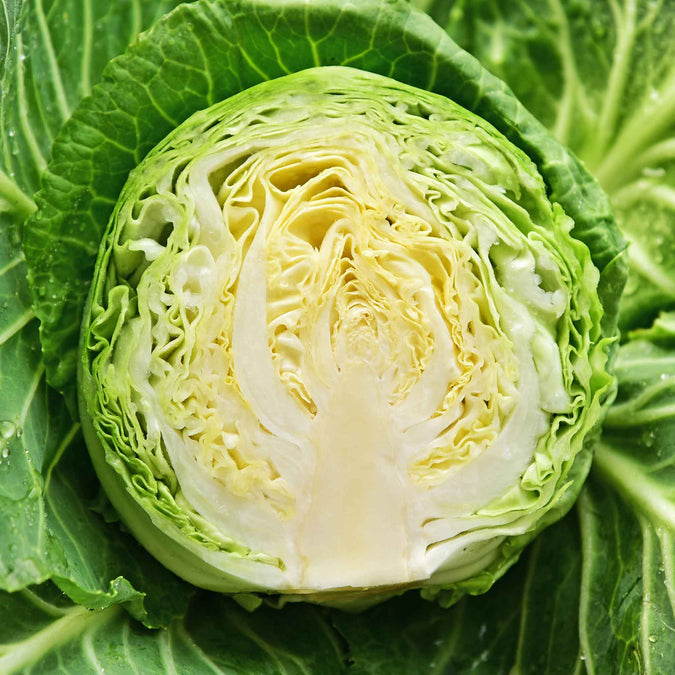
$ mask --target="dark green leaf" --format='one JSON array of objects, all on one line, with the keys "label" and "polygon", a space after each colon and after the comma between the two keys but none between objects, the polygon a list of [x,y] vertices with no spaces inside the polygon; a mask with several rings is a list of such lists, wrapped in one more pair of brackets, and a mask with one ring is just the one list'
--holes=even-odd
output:
[{"label": "dark green leaf", "polygon": [[620,386],[617,400],[608,416],[602,440],[596,454],[594,479],[584,493],[579,505],[584,549],[584,578],[582,592],[581,619],[582,643],[591,672],[642,672],[667,673],[675,661],[675,404],[675,330],[670,332],[670,347],[663,345],[669,323],[664,320],[660,329],[651,336],[655,341],[643,339],[630,342],[620,350],[617,365]]},{"label": "dark green leaf", "polygon": [[344,657],[341,646],[323,614],[314,608],[290,607],[282,612],[268,608],[249,614],[230,599],[213,594],[204,594],[196,598],[186,620],[174,621],[167,630],[153,631],[143,627],[116,606],[94,612],[66,602],[53,586],[48,584],[12,594],[0,593],[0,621],[4,627],[0,639],[0,673],[57,673],[85,675],[89,673],[160,675],[166,673],[224,674],[247,673],[330,674],[344,671]]},{"label": "dark green leaf", "polygon": [[[117,526],[108,526],[89,507],[98,489],[77,425],[73,423],[62,398],[47,386],[39,347],[38,322],[32,311],[21,241],[23,219],[35,208],[30,197],[53,137],[65,115],[44,117],[45,109],[57,109],[60,88],[67,90],[67,111],[88,91],[110,56],[123,50],[140,29],[174,3],[159,2],[123,3],[42,2],[35,0],[23,4],[6,0],[0,4],[0,206],[0,428],[0,588],[14,590],[52,578],[75,599],[92,608],[123,601],[135,615],[153,625],[165,624],[184,612],[191,591],[151,559],[130,537],[119,535]],[[102,33],[104,26],[116,28],[97,43],[96,50],[81,39],[82,32]]]}]

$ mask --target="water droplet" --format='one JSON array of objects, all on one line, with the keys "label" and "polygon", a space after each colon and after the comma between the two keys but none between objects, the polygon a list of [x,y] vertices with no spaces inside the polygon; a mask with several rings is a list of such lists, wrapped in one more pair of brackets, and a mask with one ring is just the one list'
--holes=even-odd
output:
[{"label": "water droplet", "polygon": [[0,420],[0,438],[6,441],[10,439],[16,432],[17,426],[14,422],[7,420]]},{"label": "water droplet", "polygon": [[665,168],[661,167],[646,167],[642,169],[642,174],[647,177],[652,177],[659,178],[665,176],[666,172]]}]

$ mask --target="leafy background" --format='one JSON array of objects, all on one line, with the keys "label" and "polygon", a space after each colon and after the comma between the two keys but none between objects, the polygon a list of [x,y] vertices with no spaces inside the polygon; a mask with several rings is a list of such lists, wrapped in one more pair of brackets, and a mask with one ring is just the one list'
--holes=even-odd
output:
[{"label": "leafy background", "polygon": [[671,37],[675,8],[670,0],[589,0],[433,2],[418,3],[490,69],[509,83],[527,106],[582,157],[604,182],[631,246],[633,277],[622,314],[625,327],[643,327],[621,350],[617,364],[621,387],[597,453],[593,472],[574,511],[535,540],[521,560],[486,596],[466,599],[447,611],[410,593],[358,616],[304,605],[247,612],[230,599],[192,589],[156,564],[119,526],[98,490],[77,425],[73,424],[63,399],[46,384],[21,245],[23,220],[35,209],[33,198],[57,131],[101,75],[104,65],[176,3],[153,0],[0,0],[0,441],[0,672],[128,673],[201,672],[511,673],[669,673],[675,660],[675,320],[666,314],[653,330],[646,329],[657,312],[675,300],[675,59]]},{"label": "leafy background", "polygon": [[675,4],[670,0],[419,0],[414,3],[428,11],[460,45],[475,55],[486,68],[507,82],[526,107],[581,157],[609,194],[620,226],[631,244],[628,257],[632,274],[622,302],[623,328],[648,324],[660,310],[675,307],[675,137]]}]

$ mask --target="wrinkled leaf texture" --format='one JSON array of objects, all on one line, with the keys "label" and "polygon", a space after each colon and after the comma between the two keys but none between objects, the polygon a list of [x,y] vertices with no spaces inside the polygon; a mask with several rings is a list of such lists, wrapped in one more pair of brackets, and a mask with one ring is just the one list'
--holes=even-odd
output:
[{"label": "wrinkled leaf texture", "polygon": [[[91,612],[72,605],[50,584],[1,595],[0,668],[32,672],[188,672],[340,672],[345,669],[365,673],[428,672],[486,673],[663,672],[675,659],[672,649],[673,568],[672,539],[675,522],[672,512],[673,417],[666,404],[658,419],[663,431],[653,436],[652,413],[637,418],[630,435],[623,426],[607,432],[594,474],[575,512],[539,537],[521,562],[484,597],[468,599],[447,611],[409,594],[359,616],[302,607],[246,614],[228,599],[199,593],[185,619],[174,621],[168,631],[148,631],[114,605]],[[0,386],[13,394],[0,400],[3,441],[9,452],[0,465],[0,528],[0,563],[22,559],[9,549],[13,542],[43,561],[50,529],[41,521],[13,523],[26,540],[10,530],[10,513],[44,513],[47,499],[34,499],[58,477],[76,502],[62,502],[62,513],[83,515],[67,558],[86,568],[101,551],[87,545],[89,530],[80,524],[90,519],[106,540],[120,538],[116,524],[108,526],[88,508],[93,476],[81,458],[83,449],[61,399],[45,385],[20,245],[21,223],[34,207],[30,196],[37,187],[38,157],[46,158],[53,137],[46,131],[34,132],[35,144],[17,123],[26,115],[29,128],[57,106],[51,76],[60,74],[70,107],[91,88],[80,81],[82,69],[65,65],[85,58],[84,41],[72,40],[75,33],[92,29],[93,18],[83,20],[90,27],[57,22],[58,13],[80,13],[83,3],[95,12],[130,11],[106,37],[109,53],[101,53],[101,65],[167,8],[168,3],[28,2],[22,19],[20,3],[4,0],[0,17],[0,56],[7,53],[2,74],[0,208],[0,295],[13,309],[0,315]],[[23,48],[12,41],[20,17],[24,34],[56,42],[55,31],[79,47],[56,52],[34,71],[44,86],[28,84],[29,95],[19,96]],[[656,373],[672,364],[672,350],[660,334],[659,355],[635,356],[632,365],[639,370],[647,357]],[[637,499],[632,486],[637,475],[660,487],[659,500]],[[28,575],[13,590],[54,575],[55,566],[43,562],[43,573]],[[94,574],[101,598],[112,578],[112,566]],[[386,50],[390,37],[384,29],[369,48]],[[619,474],[601,470],[615,465],[615,457],[631,460]],[[619,397],[629,403],[640,389],[622,389]],[[634,349],[651,351],[655,345],[646,338]],[[90,67],[90,84],[99,79],[100,67]],[[45,467],[52,466],[52,477],[45,482]],[[659,460],[648,464],[642,458],[656,455]],[[297,622],[299,630],[289,635],[291,622]],[[16,416],[15,408],[27,411],[24,419]],[[636,403],[636,412],[646,404],[644,397]],[[128,541],[133,556],[141,551]],[[16,512],[4,511],[15,500]],[[147,578],[138,587],[147,590]],[[50,535],[60,540],[62,531]]]}]

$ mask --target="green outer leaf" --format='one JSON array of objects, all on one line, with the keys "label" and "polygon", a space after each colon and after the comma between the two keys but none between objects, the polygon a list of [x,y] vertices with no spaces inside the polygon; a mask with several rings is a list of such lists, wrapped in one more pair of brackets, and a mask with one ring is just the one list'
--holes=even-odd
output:
[{"label": "green outer leaf", "polygon": [[2,74],[10,48],[11,40],[18,21],[18,17],[22,3],[21,0],[5,0],[2,4],[2,11],[0,11],[0,75]]},{"label": "green outer leaf", "polygon": [[592,478],[579,501],[579,507],[584,553],[584,568],[580,610],[580,637],[588,673],[670,673],[675,653],[675,624],[673,584],[673,556],[675,549],[672,524],[665,528],[621,498],[613,485]]},{"label": "green outer leaf", "polygon": [[79,107],[54,145],[53,157],[38,195],[39,213],[28,221],[24,246],[29,263],[36,311],[42,323],[42,340],[49,381],[64,392],[73,406],[77,336],[100,239],[126,177],[148,150],[191,113],[261,81],[315,65],[343,64],[377,72],[448,96],[488,120],[534,160],[551,189],[551,195],[575,221],[574,235],[589,245],[594,263],[601,271],[600,293],[605,309],[605,336],[615,333],[616,303],[626,275],[620,254],[623,244],[613,223],[606,197],[577,161],[526,112],[503,83],[489,75],[423,14],[414,12],[406,2],[368,0],[355,6],[326,0],[309,6],[297,0],[203,2],[183,6],[161,21],[126,54],[110,63],[103,81]]},{"label": "green outer leaf", "polygon": [[185,621],[176,621],[165,631],[150,631],[139,625],[117,607],[91,612],[81,607],[65,604],[49,584],[14,594],[0,594],[0,619],[4,628],[0,639],[0,673],[28,672],[78,674],[96,673],[145,675],[171,673],[327,673],[344,672],[342,647],[323,614],[301,606],[287,609],[283,622],[278,611],[264,607],[251,616],[224,596],[202,595],[197,598]]},{"label": "green outer leaf", "polygon": [[465,48],[475,55],[489,70],[510,85],[525,106],[581,158],[609,193],[619,226],[630,243],[628,258],[631,273],[622,302],[621,329],[647,326],[661,310],[675,307],[675,40],[675,4],[666,0],[436,0],[424,3],[433,17]]},{"label": "green outer leaf", "polygon": [[[77,104],[91,91],[109,60],[125,50],[138,34],[165,13],[179,4],[181,0],[135,0],[131,2],[117,2],[108,0],[4,0],[0,5],[0,136],[0,170],[7,176],[27,195],[31,195],[39,188],[39,176],[47,163],[51,145],[59,130]],[[3,73],[3,58],[6,54],[7,58]],[[0,197],[4,191],[0,182]]]},{"label": "green outer leaf", "polygon": [[629,334],[630,339],[643,339],[651,341],[653,344],[664,347],[675,348],[675,312],[662,312],[649,329],[638,329]]},{"label": "green outer leaf", "polygon": [[[73,423],[61,397],[47,385],[39,348],[38,323],[32,311],[21,241],[23,220],[36,208],[29,196],[35,187],[27,177],[40,170],[27,139],[53,101],[52,75],[62,81],[74,105],[85,92],[80,73],[86,69],[93,82],[109,57],[122,50],[144,25],[174,3],[144,2],[135,6],[118,3],[97,3],[84,10],[81,0],[30,1],[22,3],[5,0],[0,3],[0,205],[0,425],[0,588],[14,591],[52,577],[73,599],[91,608],[123,602],[134,615],[152,625],[164,625],[183,613],[192,591],[161,567],[129,536],[119,534],[117,525],[107,524],[89,507],[98,487],[77,424]],[[82,37],[88,15],[95,33],[107,22],[117,30],[100,41],[96,53],[86,52]],[[46,156],[52,138],[44,134],[34,143],[38,156]],[[70,46],[56,49],[53,62],[42,46],[66,41]],[[27,36],[37,44],[36,51],[30,54],[21,38]],[[63,15],[69,12],[76,18],[64,24]],[[29,97],[20,92],[33,91]]]},{"label": "green outer leaf", "polygon": [[608,414],[602,439],[596,452],[594,478],[584,492],[579,505],[584,553],[584,576],[580,611],[582,643],[590,673],[670,672],[675,661],[675,442],[675,324],[672,315],[664,316],[657,330],[640,332],[642,339],[632,341],[622,347],[617,358],[619,389],[616,402]]}]

